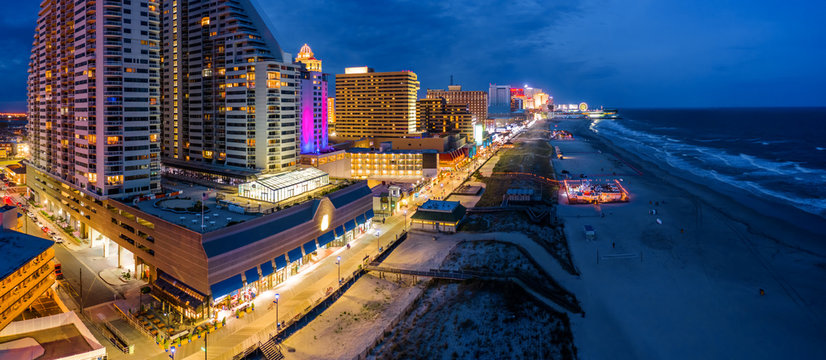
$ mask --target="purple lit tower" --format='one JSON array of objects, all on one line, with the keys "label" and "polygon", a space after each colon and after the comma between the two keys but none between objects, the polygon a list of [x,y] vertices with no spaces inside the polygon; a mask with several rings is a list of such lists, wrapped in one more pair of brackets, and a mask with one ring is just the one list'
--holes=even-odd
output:
[{"label": "purple lit tower", "polygon": [[322,73],[321,60],[315,58],[311,49],[308,45],[304,43],[296,58],[296,62],[303,65],[300,75],[299,87],[300,129],[300,148],[302,154],[318,154],[328,150],[327,95],[328,74]]}]

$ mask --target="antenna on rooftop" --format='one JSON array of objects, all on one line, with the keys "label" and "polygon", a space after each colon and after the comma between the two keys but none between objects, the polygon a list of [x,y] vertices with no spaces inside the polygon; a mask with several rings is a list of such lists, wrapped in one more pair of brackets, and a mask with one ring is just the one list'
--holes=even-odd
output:
[{"label": "antenna on rooftop", "polygon": [[454,85],[454,79],[452,73],[450,76],[450,84],[451,86]]}]

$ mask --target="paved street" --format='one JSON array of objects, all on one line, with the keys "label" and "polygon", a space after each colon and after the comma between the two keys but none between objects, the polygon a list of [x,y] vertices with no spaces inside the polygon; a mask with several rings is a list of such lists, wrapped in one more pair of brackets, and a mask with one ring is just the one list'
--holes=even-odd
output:
[{"label": "paved street", "polygon": [[[80,295],[80,281],[81,271],[83,274],[83,306],[87,307],[113,300],[116,293],[101,280],[97,273],[84,263],[79,260],[72,251],[68,250],[67,247],[61,244],[54,245],[56,262],[61,264],[65,279],[64,283],[68,283],[72,289],[65,289],[75,300],[79,305]],[[46,239],[50,239],[33,220],[24,214],[20,219],[25,219],[26,222],[21,230],[31,235],[40,237]]]}]

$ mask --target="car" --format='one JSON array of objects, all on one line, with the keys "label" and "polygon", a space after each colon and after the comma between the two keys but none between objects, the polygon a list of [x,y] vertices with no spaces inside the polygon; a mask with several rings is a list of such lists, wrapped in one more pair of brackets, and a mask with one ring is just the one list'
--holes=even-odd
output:
[{"label": "car", "polygon": [[62,267],[60,263],[56,263],[54,266],[56,278],[59,280],[63,279],[64,277],[62,271]]}]

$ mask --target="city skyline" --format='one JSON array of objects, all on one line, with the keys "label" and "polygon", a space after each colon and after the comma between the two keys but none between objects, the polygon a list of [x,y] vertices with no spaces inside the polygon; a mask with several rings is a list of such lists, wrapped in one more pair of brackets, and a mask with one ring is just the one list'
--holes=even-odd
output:
[{"label": "city skyline", "polygon": [[[826,101],[819,86],[826,78],[826,72],[816,63],[826,50],[817,44],[820,31],[815,14],[825,5],[810,4],[811,12],[789,7],[776,7],[765,1],[747,5],[727,4],[639,4],[624,7],[612,1],[599,4],[591,2],[551,7],[528,1],[513,6],[478,3],[471,5],[460,2],[415,4],[404,2],[381,8],[361,9],[358,4],[301,3],[295,4],[260,2],[259,6],[285,51],[294,56],[305,42],[324,55],[328,74],[342,73],[345,67],[370,65],[378,71],[412,70],[421,76],[420,99],[428,89],[447,88],[451,76],[468,90],[484,90],[488,83],[543,87],[560,103],[586,102],[621,107],[825,106]],[[0,28],[7,36],[0,40],[0,44],[10,55],[0,61],[0,67],[7,76],[7,85],[0,89],[0,111],[22,111],[25,107],[26,68],[39,2],[3,2],[8,10],[0,18]],[[311,14],[322,21],[305,22],[300,14]],[[311,24],[346,24],[357,26],[331,27]],[[407,42],[398,41],[401,37],[413,39]]]}]

